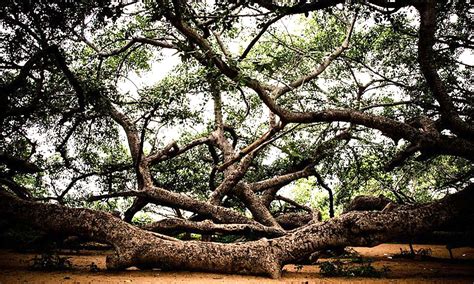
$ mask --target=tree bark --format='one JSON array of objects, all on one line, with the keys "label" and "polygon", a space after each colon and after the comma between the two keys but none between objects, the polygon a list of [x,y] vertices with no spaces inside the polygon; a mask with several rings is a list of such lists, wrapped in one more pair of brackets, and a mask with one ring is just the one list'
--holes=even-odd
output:
[{"label": "tree bark", "polygon": [[382,195],[378,197],[374,196],[360,195],[358,196],[357,196],[348,204],[344,210],[344,214],[345,213],[352,211],[370,211],[374,210],[379,211],[383,209],[388,204],[393,201],[388,198]]},{"label": "tree bark", "polygon": [[287,233],[283,230],[272,227],[269,227],[258,224],[216,224],[209,220],[199,221],[201,222],[175,218],[170,218],[162,220],[144,226],[141,228],[159,233],[168,234],[180,233],[183,232],[207,234],[220,233],[224,234],[245,235],[254,237],[257,236],[274,237],[281,236]]},{"label": "tree bark", "polygon": [[190,241],[182,241],[166,238],[160,235],[137,228],[107,213],[87,209],[71,208],[58,205],[34,202],[20,199],[4,191],[0,191],[0,214],[6,218],[21,221],[55,234],[76,235],[111,244],[115,249],[115,254],[107,257],[107,269],[124,269],[131,266],[144,267],[155,267],[165,269],[181,269],[230,273],[265,275],[274,278],[280,277],[282,266],[308,256],[314,252],[331,247],[352,246],[372,246],[404,236],[413,236],[433,230],[472,210],[474,199],[474,184],[464,190],[435,202],[414,208],[401,206],[393,211],[379,212],[351,212],[325,222],[308,225],[282,237],[269,240],[265,239],[243,243],[225,244]]}]

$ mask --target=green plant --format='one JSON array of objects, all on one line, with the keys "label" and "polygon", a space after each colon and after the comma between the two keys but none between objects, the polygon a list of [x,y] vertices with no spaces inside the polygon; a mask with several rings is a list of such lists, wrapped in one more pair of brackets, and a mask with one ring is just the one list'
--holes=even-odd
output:
[{"label": "green plant", "polygon": [[340,276],[347,277],[380,277],[384,276],[389,272],[389,268],[385,266],[379,270],[372,266],[370,261],[362,265],[356,266],[347,267],[339,260],[334,261],[328,261],[319,263],[320,271],[322,275],[330,277]]},{"label": "green plant", "polygon": [[145,213],[142,214],[138,214],[132,218],[132,224],[139,226],[141,226],[149,224],[153,222],[153,220],[150,216]]},{"label": "green plant", "polygon": [[343,272],[343,267],[342,262],[338,261],[327,261],[319,263],[320,271],[322,275],[331,277],[336,276],[342,276]]},{"label": "green plant", "polygon": [[385,270],[378,270],[369,263],[363,265],[355,267],[352,267],[345,269],[345,272],[346,276],[361,277],[382,277],[384,273],[382,272]]}]

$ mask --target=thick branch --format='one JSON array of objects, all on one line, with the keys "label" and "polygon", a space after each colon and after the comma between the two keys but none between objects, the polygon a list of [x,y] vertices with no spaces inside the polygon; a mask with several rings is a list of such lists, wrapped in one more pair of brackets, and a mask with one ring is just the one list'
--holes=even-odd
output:
[{"label": "thick branch", "polygon": [[131,154],[133,160],[135,165],[139,163],[138,159],[140,155],[139,156],[140,148],[140,139],[138,130],[133,122],[123,113],[116,109],[108,99],[109,98],[102,97],[100,101],[101,106],[105,106],[112,119],[120,125],[124,130],[126,134]]},{"label": "thick branch", "polygon": [[112,269],[124,269],[131,266],[168,268],[232,273],[261,274],[276,278],[280,277],[282,266],[308,256],[314,252],[332,247],[353,246],[372,246],[404,236],[412,236],[431,231],[471,211],[474,200],[474,185],[469,185],[466,189],[441,200],[418,207],[404,207],[386,212],[352,212],[322,223],[315,223],[296,230],[292,233],[272,240],[263,239],[247,243],[223,244],[191,241],[187,242],[164,239],[152,233],[132,226],[109,214],[88,209],[70,208],[52,204],[45,204],[21,200],[0,190],[0,215],[6,218],[21,221],[40,228],[50,233],[82,236],[112,244],[117,252],[107,258],[107,268]]},{"label": "thick branch", "polygon": [[418,60],[422,71],[428,84],[428,85],[434,96],[439,103],[443,119],[447,122],[447,126],[451,129],[459,136],[471,140],[474,135],[474,126],[465,122],[460,118],[454,105],[446,89],[445,85],[439,76],[434,63],[435,59],[433,50],[433,46],[435,42],[436,20],[436,1],[428,0],[425,4],[419,7],[420,19],[420,23],[418,49]]},{"label": "thick branch", "polygon": [[319,212],[316,212],[316,214],[297,212],[291,212],[289,213],[285,213],[280,215],[276,217],[277,222],[281,225],[281,227],[287,230],[290,230],[304,226],[312,222],[317,222],[321,220]]},{"label": "thick branch", "polygon": [[[417,129],[405,123],[381,116],[368,114],[350,109],[329,109],[313,112],[296,112],[287,110],[278,105],[269,91],[267,87],[257,80],[242,75],[238,69],[230,66],[223,61],[213,50],[209,42],[181,19],[170,13],[169,12],[166,16],[177,29],[191,41],[195,43],[207,56],[208,62],[212,62],[221,72],[229,78],[237,82],[241,82],[246,86],[254,90],[271,111],[279,116],[284,124],[292,122],[297,123],[332,122],[341,121],[361,125],[382,131],[384,135],[390,137],[396,141],[403,138],[413,143],[421,142],[422,146],[434,149],[439,148],[438,153],[461,156],[472,160],[473,155],[465,151],[474,147],[469,141],[457,141],[455,142],[464,146],[461,150],[454,150],[450,147],[446,148],[444,142],[423,134]],[[370,2],[378,6],[389,7],[399,7],[409,5],[415,5],[420,1],[401,1],[392,6],[389,2],[374,1]],[[337,1],[321,1],[316,4],[302,5],[310,9],[321,9],[321,8],[335,5]],[[276,7],[267,3],[274,8]]]},{"label": "thick branch", "polygon": [[310,255],[309,251],[317,251],[329,247],[359,246],[372,246],[402,237],[414,236],[431,231],[458,218],[468,212],[472,212],[472,202],[474,202],[474,185],[470,184],[465,190],[438,201],[417,207],[409,207],[383,212],[351,212],[323,223],[310,225],[298,230],[293,234],[275,240],[279,247],[283,248],[281,257],[282,263],[290,263],[295,260],[295,256],[307,257]]},{"label": "thick branch", "polygon": [[0,164],[4,164],[5,165],[12,170],[22,173],[35,173],[40,172],[43,170],[42,169],[33,163],[32,163],[28,161],[8,154],[3,152],[0,152]]},{"label": "thick branch", "polygon": [[255,219],[260,223],[264,225],[269,226],[276,228],[281,229],[280,225],[278,223],[272,215],[269,210],[258,196],[250,189],[248,185],[244,183],[240,183],[235,189],[232,193],[238,197],[246,206],[250,211]]},{"label": "thick branch", "polygon": [[306,167],[302,170],[298,171],[278,176],[274,177],[261,181],[249,184],[253,191],[257,192],[265,190],[269,188],[276,187],[282,187],[292,182],[292,181],[312,175],[312,167]]},{"label": "thick branch", "polygon": [[157,187],[153,187],[153,188],[141,191],[129,191],[93,196],[88,199],[90,201],[94,201],[108,198],[119,197],[136,197],[147,200],[149,202],[159,205],[168,206],[174,208],[178,208],[190,211],[211,219],[219,223],[232,223],[253,224],[257,224],[256,222],[231,209],[207,203],[187,196],[183,194],[171,192],[167,190]]},{"label": "thick branch", "polygon": [[31,198],[31,194],[29,189],[20,185],[13,181],[14,180],[4,178],[0,178],[0,184],[2,184],[6,186],[14,193],[19,197],[23,199],[27,199]]},{"label": "thick branch", "polygon": [[165,234],[172,234],[182,232],[209,234],[216,233],[240,235],[246,235],[254,237],[256,236],[275,237],[281,236],[285,234],[283,230],[261,225],[243,224],[216,224],[208,220],[198,222],[182,219],[173,218],[171,219],[166,219],[141,227],[144,229]]}]

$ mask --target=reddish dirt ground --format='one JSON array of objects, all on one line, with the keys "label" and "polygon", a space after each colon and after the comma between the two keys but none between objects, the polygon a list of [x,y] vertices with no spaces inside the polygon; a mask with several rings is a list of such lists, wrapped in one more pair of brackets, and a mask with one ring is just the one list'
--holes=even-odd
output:
[{"label": "reddish dirt ground", "polygon": [[[317,265],[308,265],[301,267],[286,265],[281,279],[275,280],[262,277],[190,272],[165,272],[157,270],[142,271],[134,269],[118,272],[109,272],[105,270],[105,256],[111,252],[91,251],[82,251],[76,254],[63,254],[70,258],[73,268],[67,271],[47,272],[33,271],[29,269],[35,254],[18,253],[6,250],[0,250],[0,284],[13,283],[207,283],[345,283],[474,283],[474,248],[459,248],[453,250],[455,260],[450,260],[448,251],[442,245],[414,245],[415,249],[430,248],[433,256],[429,260],[392,258],[392,255],[399,253],[401,248],[408,249],[408,245],[398,244],[384,244],[371,248],[353,248],[365,258],[373,259],[372,265],[377,268],[388,267],[390,270],[384,278],[361,278],[323,277],[320,273]],[[90,272],[90,263],[94,263],[99,267],[99,272]]]}]

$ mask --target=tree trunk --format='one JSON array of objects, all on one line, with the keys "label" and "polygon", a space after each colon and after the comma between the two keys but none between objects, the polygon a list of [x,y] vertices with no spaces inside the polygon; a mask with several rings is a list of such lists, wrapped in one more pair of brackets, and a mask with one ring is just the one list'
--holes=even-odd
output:
[{"label": "tree trunk", "polygon": [[314,252],[332,247],[351,246],[372,246],[401,237],[413,236],[433,230],[470,211],[474,200],[474,186],[470,185],[467,189],[438,201],[414,208],[401,206],[390,212],[350,212],[322,223],[315,223],[302,227],[287,235],[270,240],[264,239],[243,243],[225,244],[194,241],[180,241],[137,228],[107,213],[86,209],[70,208],[53,204],[39,203],[20,199],[0,190],[0,214],[6,218],[21,221],[40,228],[52,234],[76,235],[111,244],[115,249],[115,254],[107,257],[107,268],[112,269],[124,269],[131,266],[170,269],[208,271],[227,273],[265,275],[274,278],[280,277],[282,266],[308,256]]}]

